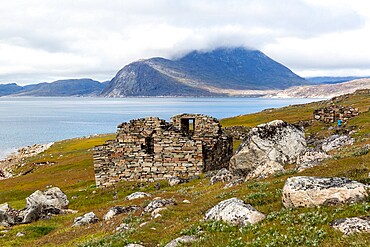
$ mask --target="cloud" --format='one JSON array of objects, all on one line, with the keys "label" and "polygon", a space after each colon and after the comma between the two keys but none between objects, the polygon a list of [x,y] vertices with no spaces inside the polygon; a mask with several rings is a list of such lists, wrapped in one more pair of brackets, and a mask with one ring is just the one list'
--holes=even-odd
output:
[{"label": "cloud", "polygon": [[[215,0],[211,1],[199,0],[175,1],[169,0],[66,0],[62,1],[54,0],[15,0],[3,2],[0,9],[0,82],[16,81],[21,83],[33,83],[39,81],[76,77],[89,77],[100,80],[111,79],[120,68],[134,60],[155,56],[176,57],[195,49],[210,49],[220,46],[239,46],[254,47],[272,55],[298,70],[311,69],[315,61],[309,56],[321,55],[331,49],[330,44],[324,45],[328,36],[333,35],[342,38],[345,32],[357,32],[356,36],[361,36],[363,30],[367,25],[366,13],[356,8],[335,2],[323,4],[319,1],[273,0]],[[295,55],[301,48],[308,50],[297,54],[308,55],[308,65],[302,62],[302,57]],[[368,60],[354,61],[354,66],[367,64]],[[341,59],[348,60],[347,52]],[[333,67],[345,65],[333,63]],[[326,63],[333,61],[334,54]],[[321,47],[329,49],[324,51]]]}]

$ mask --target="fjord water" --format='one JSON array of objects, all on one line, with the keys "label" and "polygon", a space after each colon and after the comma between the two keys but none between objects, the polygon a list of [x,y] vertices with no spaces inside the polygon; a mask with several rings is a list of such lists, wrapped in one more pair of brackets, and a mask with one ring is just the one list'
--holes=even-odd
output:
[{"label": "fjord water", "polygon": [[40,143],[47,143],[70,138],[103,133],[112,133],[116,131],[116,126],[120,123],[135,118],[150,116],[156,116],[168,120],[172,115],[183,113],[200,113],[222,118],[255,112],[265,109],[310,102],[314,99],[277,99],[255,98],[122,98],[118,99],[112,98],[16,98],[0,98],[0,158],[20,147]]}]

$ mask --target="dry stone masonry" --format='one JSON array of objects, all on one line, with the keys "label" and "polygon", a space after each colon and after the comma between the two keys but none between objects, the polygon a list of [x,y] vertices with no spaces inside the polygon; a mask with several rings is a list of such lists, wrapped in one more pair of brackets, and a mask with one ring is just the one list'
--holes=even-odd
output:
[{"label": "dry stone masonry", "polygon": [[359,110],[350,106],[345,107],[343,106],[334,105],[326,107],[325,107],[314,111],[314,119],[318,121],[321,121],[327,123],[333,123],[340,119],[346,122],[349,119],[359,115]]},{"label": "dry stone masonry", "polygon": [[120,124],[117,132],[116,139],[108,141],[103,145],[99,146],[94,149],[94,164],[96,183],[98,187],[104,187],[112,185],[120,181],[153,181],[178,176],[186,178],[211,170],[220,169],[227,166],[232,155],[232,138],[223,131],[219,122],[215,118],[200,114],[181,114],[172,117],[170,123],[156,117],[150,117],[133,120]]}]

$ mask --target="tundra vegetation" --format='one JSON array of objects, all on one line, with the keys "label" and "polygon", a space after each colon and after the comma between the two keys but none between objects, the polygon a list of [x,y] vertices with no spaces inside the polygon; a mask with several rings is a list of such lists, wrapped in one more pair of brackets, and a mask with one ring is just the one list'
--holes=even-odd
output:
[{"label": "tundra vegetation", "polygon": [[[203,175],[186,183],[171,186],[164,180],[158,183],[122,182],[107,188],[95,188],[92,148],[114,138],[114,134],[68,140],[57,142],[48,150],[34,157],[27,159],[24,165],[16,168],[14,173],[23,175],[0,181],[0,204],[8,202],[12,208],[21,209],[25,206],[25,198],[37,190],[43,190],[50,185],[59,187],[66,193],[70,202],[69,209],[78,210],[78,213],[53,216],[48,220],[41,220],[28,224],[22,224],[9,227],[0,227],[0,246],[124,246],[130,243],[137,243],[147,246],[164,246],[172,240],[183,235],[197,236],[197,242],[182,244],[186,246],[335,246],[370,246],[370,233],[365,233],[346,236],[341,232],[330,227],[330,223],[338,218],[370,216],[370,198],[362,202],[332,206],[324,206],[308,208],[285,208],[282,203],[282,190],[287,178],[295,176],[345,177],[366,184],[370,184],[370,154],[365,146],[370,143],[370,94],[354,94],[338,99],[343,106],[352,106],[359,109],[360,115],[350,119],[343,129],[356,131],[351,136],[355,138],[354,144],[340,149],[330,151],[331,157],[319,165],[300,172],[290,170],[262,179],[254,179],[229,188],[224,188],[224,183],[210,184],[210,177]],[[238,125],[250,127],[277,119],[292,123],[312,120],[314,110],[323,107],[324,101],[309,104],[292,106],[276,109],[270,109],[257,113],[234,117],[221,120],[223,127]],[[266,215],[265,219],[253,225],[233,226],[221,221],[203,221],[205,213],[219,202],[233,197],[237,197],[250,204],[260,212]],[[141,214],[142,210],[120,214],[107,221],[101,219],[111,207],[137,205],[145,208],[154,197],[173,199],[177,203],[160,212],[161,217],[153,217],[149,214]],[[305,127],[305,136],[320,139],[336,133],[335,123],[326,123],[314,121]],[[101,221],[94,224],[72,228],[74,218],[85,214],[92,210]],[[138,191],[149,193],[152,197],[144,197],[132,200],[125,200],[126,196]],[[131,227],[123,232],[115,229],[124,222]],[[240,144],[240,140],[236,140],[234,148]]]}]

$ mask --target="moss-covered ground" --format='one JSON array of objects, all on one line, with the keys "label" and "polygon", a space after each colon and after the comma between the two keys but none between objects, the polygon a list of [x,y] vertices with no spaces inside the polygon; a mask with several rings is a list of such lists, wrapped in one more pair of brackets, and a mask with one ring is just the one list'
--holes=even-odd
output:
[{"label": "moss-covered ground", "polygon": [[[163,246],[172,239],[182,235],[198,235],[200,240],[191,246],[332,246],[370,246],[370,234],[358,234],[346,237],[329,226],[330,221],[338,218],[370,215],[370,199],[361,203],[331,207],[284,209],[281,200],[282,188],[287,178],[298,175],[319,176],[345,176],[370,185],[370,154],[363,149],[364,145],[370,144],[370,114],[368,110],[370,103],[370,95],[355,95],[345,99],[340,104],[357,106],[362,113],[357,117],[350,120],[345,128],[357,130],[354,136],[356,140],[354,145],[332,152],[333,157],[319,166],[298,173],[292,171],[265,179],[249,181],[235,187],[224,189],[221,183],[210,185],[208,177],[202,177],[188,183],[170,187],[162,180],[160,190],[155,189],[154,183],[123,182],[113,187],[103,189],[95,188],[92,153],[92,148],[115,136],[110,135],[61,141],[52,146],[49,150],[29,160],[18,172],[27,174],[22,176],[0,181],[0,204],[7,202],[13,207],[20,209],[25,206],[25,198],[36,190],[43,190],[49,185],[58,186],[65,192],[70,200],[70,209],[78,210],[78,214],[61,215],[29,224],[14,226],[9,229],[0,227],[0,246],[123,246],[128,243],[141,243],[145,246]],[[93,225],[80,227],[71,227],[75,217],[93,210],[101,219],[111,206],[139,205],[144,206],[149,203],[149,199],[141,199],[126,201],[124,197],[135,191],[144,191],[163,198],[175,198],[177,205],[169,206],[160,218],[151,219],[149,215],[141,217],[140,212],[120,215],[108,222],[101,221]],[[267,219],[253,226],[237,227],[220,222],[203,222],[202,218],[207,210],[219,202],[232,197],[238,197],[267,215]],[[258,113],[224,119],[220,122],[225,126],[242,125],[252,127],[271,120],[280,119],[293,123],[304,120],[311,120],[313,110],[323,105],[319,102],[309,104],[268,110]],[[329,129],[330,125],[316,122],[306,128],[306,135],[327,136],[335,132]],[[123,222],[129,223],[134,229],[123,233],[115,233],[115,228]],[[34,165],[34,163],[50,161],[50,165]],[[17,232],[24,232],[26,236],[16,237]],[[184,199],[190,200],[191,204],[183,203]],[[148,223],[139,227],[144,222]]]}]

